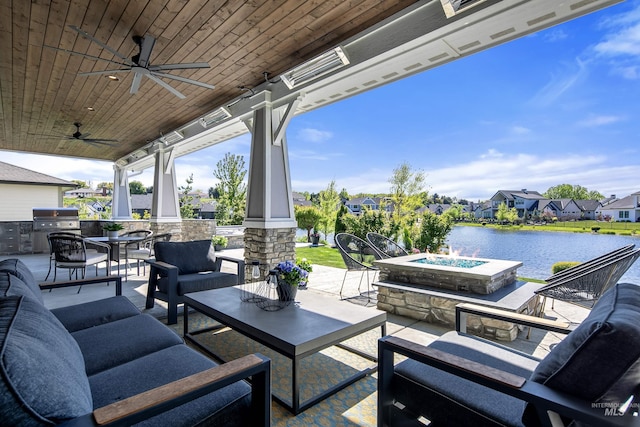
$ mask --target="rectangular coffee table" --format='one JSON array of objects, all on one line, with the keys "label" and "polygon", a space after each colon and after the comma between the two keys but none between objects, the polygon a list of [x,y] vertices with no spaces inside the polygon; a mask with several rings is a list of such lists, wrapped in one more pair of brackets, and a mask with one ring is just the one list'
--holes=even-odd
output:
[{"label": "rectangular coffee table", "polygon": [[346,346],[339,343],[380,326],[382,336],[386,336],[386,312],[371,308],[367,308],[351,304],[308,290],[299,290],[296,297],[296,302],[278,311],[264,311],[252,303],[242,302],[240,298],[240,289],[232,287],[186,294],[184,298],[184,338],[218,359],[223,360],[220,356],[196,341],[194,336],[208,330],[189,331],[189,307],[208,316],[224,325],[265,346],[283,355],[291,360],[292,378],[291,405],[274,395],[275,400],[296,415],[324,399],[377,370],[377,364],[359,372],[306,401],[301,403],[299,377],[301,360],[326,348],[336,345],[377,363],[376,357]]}]

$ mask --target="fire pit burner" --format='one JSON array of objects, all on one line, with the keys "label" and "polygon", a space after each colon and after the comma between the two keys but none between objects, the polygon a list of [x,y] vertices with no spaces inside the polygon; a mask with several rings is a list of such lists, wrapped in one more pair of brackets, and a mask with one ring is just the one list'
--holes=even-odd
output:
[{"label": "fire pit burner", "polygon": [[434,255],[429,255],[431,256],[410,261],[411,262],[427,264],[445,266],[455,267],[462,268],[473,268],[487,263],[487,261],[481,261],[473,259],[473,260],[465,258],[453,257]]}]

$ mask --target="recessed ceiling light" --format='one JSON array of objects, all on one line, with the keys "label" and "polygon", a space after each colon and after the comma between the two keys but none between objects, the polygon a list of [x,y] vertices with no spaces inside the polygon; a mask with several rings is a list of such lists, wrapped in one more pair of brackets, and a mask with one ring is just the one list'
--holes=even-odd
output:
[{"label": "recessed ceiling light", "polygon": [[113,81],[119,81],[119,78],[117,76],[113,75],[107,75],[109,76],[105,76],[109,79]]},{"label": "recessed ceiling light", "polygon": [[86,107],[88,111],[94,111],[96,110],[92,107]]}]

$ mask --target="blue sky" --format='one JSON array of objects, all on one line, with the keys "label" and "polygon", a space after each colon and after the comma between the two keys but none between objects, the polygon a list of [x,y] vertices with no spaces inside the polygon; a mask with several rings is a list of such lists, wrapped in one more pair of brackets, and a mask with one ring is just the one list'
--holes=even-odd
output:
[{"label": "blue sky", "polygon": [[[429,192],[475,201],[488,199],[499,189],[528,189],[543,192],[552,186],[564,183],[580,185],[607,195],[625,196],[640,189],[640,0],[629,1],[550,29],[537,33],[294,118],[287,131],[293,190],[317,192],[334,180],[338,189],[346,188],[350,194],[388,192],[393,169],[404,162],[425,173]],[[1,160],[62,178],[90,180],[95,184],[113,179],[111,163],[46,157],[3,152]],[[227,152],[244,156],[248,168],[250,135],[244,136],[178,159],[176,163],[178,185],[184,185],[186,177],[194,173],[194,188],[205,190],[216,183],[212,173],[218,160]],[[133,179],[152,186],[153,173],[149,170]]]}]

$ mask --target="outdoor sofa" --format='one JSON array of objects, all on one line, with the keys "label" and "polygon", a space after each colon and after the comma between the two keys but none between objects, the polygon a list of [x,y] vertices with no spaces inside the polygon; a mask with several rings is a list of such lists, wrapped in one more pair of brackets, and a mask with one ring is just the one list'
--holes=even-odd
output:
[{"label": "outdoor sofa", "polygon": [[[158,242],[154,243],[155,260],[146,261],[151,265],[147,293],[146,306],[147,310],[153,307],[157,298],[168,303],[168,313],[167,324],[175,324],[177,320],[177,305],[183,303],[183,294],[244,284],[245,276],[245,261],[216,254],[214,246],[210,240],[198,240],[183,242]],[[223,261],[234,264],[236,271],[231,273],[221,271]]]},{"label": "outdoor sofa", "polygon": [[[179,335],[151,316],[142,313],[125,297],[121,296],[121,279],[117,276],[106,279],[116,283],[116,297],[50,310],[44,307],[41,290],[81,284],[104,282],[105,278],[37,285],[29,269],[19,259],[0,261],[0,425],[65,425],[74,426],[119,425],[126,426],[138,423],[150,426],[270,426],[270,361],[257,353],[220,365],[187,346]],[[251,386],[243,380],[252,377]]]}]

